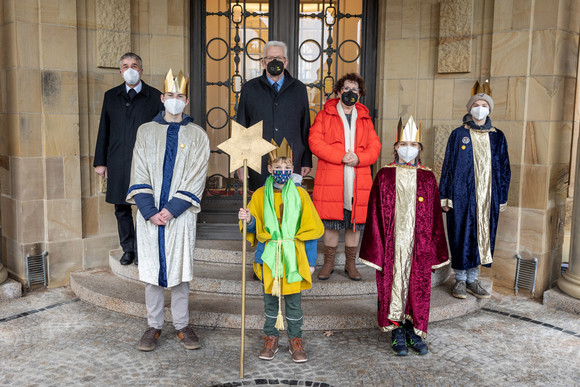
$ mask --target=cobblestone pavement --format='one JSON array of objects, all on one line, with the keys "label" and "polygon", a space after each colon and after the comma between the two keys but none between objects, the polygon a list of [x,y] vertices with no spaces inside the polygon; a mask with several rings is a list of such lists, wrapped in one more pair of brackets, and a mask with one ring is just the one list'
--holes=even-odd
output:
[{"label": "cobblestone pavement", "polygon": [[137,342],[146,327],[145,320],[101,309],[78,300],[68,288],[32,292],[20,299],[0,304],[0,385],[54,386],[83,385],[191,385],[195,386],[234,385],[376,386],[425,385],[527,386],[532,385],[569,386],[580,385],[580,320],[577,316],[546,307],[533,300],[505,295],[495,296],[483,310],[464,317],[431,324],[427,341],[431,352],[425,356],[394,357],[389,346],[390,334],[383,334],[374,329],[335,332],[327,338],[322,332],[306,332],[304,339],[309,361],[300,365],[291,362],[286,339],[281,339],[281,348],[273,362],[259,361],[257,354],[261,348],[263,333],[249,330],[246,336],[245,379],[239,379],[239,330],[195,328],[202,341],[201,349],[187,352],[176,339],[172,325],[165,325],[158,347],[152,352],[144,353],[137,350]]}]

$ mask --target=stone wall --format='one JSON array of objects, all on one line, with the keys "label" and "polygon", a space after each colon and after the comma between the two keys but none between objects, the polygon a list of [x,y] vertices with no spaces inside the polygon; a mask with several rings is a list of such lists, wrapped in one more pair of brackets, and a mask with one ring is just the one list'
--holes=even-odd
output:
[{"label": "stone wall", "polygon": [[40,7],[37,1],[6,1],[2,3],[1,34],[3,53],[0,65],[2,97],[0,115],[2,172],[1,191],[3,260],[12,275],[21,280],[25,278],[25,254],[37,254],[45,250],[49,251],[49,281],[56,286],[66,284],[68,279],[67,273],[82,266],[82,248],[79,154],[79,115],[76,13],[75,1],[49,2]]},{"label": "stone wall", "polygon": [[[87,0],[78,5],[79,21],[78,25],[79,45],[79,72],[81,96],[80,107],[80,136],[81,148],[80,167],[82,179],[82,212],[84,252],[83,268],[108,266],[108,251],[113,248],[119,248],[116,223],[113,205],[105,202],[102,179],[93,172],[93,161],[94,151],[104,93],[109,89],[122,83],[123,79],[119,71],[119,57],[128,50],[136,53],[143,59],[143,79],[147,84],[162,90],[165,76],[170,67],[177,73],[181,68],[188,74],[189,64],[189,2],[185,0],[156,1],[152,0],[112,1],[101,1]],[[118,46],[98,45],[101,41],[115,42]],[[126,30],[130,32],[130,42],[127,48]],[[128,17],[131,26],[125,26]]]},{"label": "stone wall", "polygon": [[[490,80],[495,106],[491,117],[495,125],[505,133],[508,141],[512,175],[507,212],[501,213],[493,267],[483,273],[493,277],[495,286],[514,287],[516,261],[514,257],[519,253],[524,258],[538,257],[539,263],[536,296],[553,285],[559,274],[562,251],[574,107],[579,105],[574,96],[577,82],[578,40],[580,29],[580,5],[573,0],[533,1],[503,0],[435,0],[429,1],[407,0],[389,0],[381,4],[381,15],[379,63],[379,98],[381,102],[379,128],[383,141],[382,164],[392,161],[392,148],[397,120],[402,116],[404,122],[412,113],[416,120],[423,120],[425,150],[423,161],[438,173],[444,154],[444,144],[450,129],[459,125],[474,82]],[[471,25],[471,42],[465,42],[465,30]],[[462,58],[463,62],[450,60],[455,56]],[[461,18],[468,19],[462,23],[457,23]]]},{"label": "stone wall", "polygon": [[[573,0],[386,0],[380,2],[378,111],[377,127],[384,144],[379,164],[390,163],[397,121],[412,114],[424,124],[424,164],[440,168],[447,133],[460,123],[474,81],[490,80],[495,102],[494,122],[508,137],[513,174],[507,211],[501,214],[494,266],[488,273],[499,287],[513,288],[516,253],[526,258],[537,257],[540,261],[536,294],[540,294],[558,278],[563,242],[572,132],[578,129],[578,53],[580,25],[580,4]],[[63,0],[57,1],[7,0],[0,3],[0,44],[4,52],[0,57],[0,196],[3,259],[13,278],[25,279],[25,254],[49,251],[50,287],[67,284],[70,270],[107,265],[107,251],[118,246],[113,208],[105,202],[101,190],[102,182],[93,171],[92,160],[104,91],[123,82],[114,59],[127,48],[144,58],[144,81],[160,89],[167,69],[189,69],[189,0],[133,0],[129,1]]]},{"label": "stone wall", "polygon": [[[2,257],[11,275],[22,281],[26,279],[25,254],[48,251],[49,271],[49,287],[68,285],[70,270],[107,265],[108,250],[118,246],[113,207],[105,202],[101,189],[102,183],[93,172],[92,159],[103,95],[106,90],[123,82],[118,68],[110,68],[113,57],[129,49],[139,54],[144,59],[144,81],[160,89],[168,68],[188,70],[189,64],[189,2],[185,0],[170,0],[166,1],[142,0],[107,2],[91,0],[64,0],[58,1],[8,0],[0,4],[0,43],[3,49],[0,62],[0,186],[2,217]],[[105,6],[117,7],[103,14]],[[103,35],[109,39],[103,45]]]}]

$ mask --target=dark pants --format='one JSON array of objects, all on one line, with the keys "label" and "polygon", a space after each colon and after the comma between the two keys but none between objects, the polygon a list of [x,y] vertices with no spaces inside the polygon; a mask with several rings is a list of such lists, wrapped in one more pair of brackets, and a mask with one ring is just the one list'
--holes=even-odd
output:
[{"label": "dark pants", "polygon": [[115,214],[117,221],[120,244],[124,252],[136,252],[136,233],[133,221],[131,205],[115,205]]},{"label": "dark pants", "polygon": [[[285,304],[285,312],[287,324],[287,334],[289,340],[295,337],[302,338],[303,313],[301,307],[301,293],[295,293],[297,294],[285,295],[283,297]],[[277,317],[279,308],[278,304],[279,300],[277,297],[264,293],[264,297],[265,313],[266,317],[264,325],[264,331],[267,336],[279,336],[279,332],[275,327]]]}]

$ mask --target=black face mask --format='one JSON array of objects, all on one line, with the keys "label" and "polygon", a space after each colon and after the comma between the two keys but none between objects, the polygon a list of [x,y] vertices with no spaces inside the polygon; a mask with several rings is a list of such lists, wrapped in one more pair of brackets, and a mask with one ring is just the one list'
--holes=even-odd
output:
[{"label": "black face mask", "polygon": [[276,59],[274,59],[267,64],[267,72],[273,76],[277,76],[281,74],[284,70],[284,63]]},{"label": "black face mask", "polygon": [[349,91],[347,92],[342,94],[341,99],[343,103],[347,106],[351,106],[355,104],[356,103],[358,99],[358,95],[355,93],[351,91]]}]

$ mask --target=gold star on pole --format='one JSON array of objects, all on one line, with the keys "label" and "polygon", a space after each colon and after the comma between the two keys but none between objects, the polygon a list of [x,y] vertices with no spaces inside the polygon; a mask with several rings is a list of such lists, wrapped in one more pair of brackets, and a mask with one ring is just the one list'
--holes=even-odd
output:
[{"label": "gold star on pole", "polygon": [[244,159],[247,159],[247,166],[261,174],[261,157],[271,151],[277,149],[274,145],[262,138],[263,126],[262,128],[263,120],[247,128],[232,120],[232,130],[231,137],[227,140],[218,145],[218,148],[227,153],[230,157],[230,170],[233,171],[243,166]]},{"label": "gold star on pole", "polygon": [[[232,133],[230,138],[218,145],[219,149],[227,153],[230,157],[230,170],[233,171],[243,166],[243,208],[247,209],[247,166],[261,174],[261,160],[262,156],[278,148],[262,138],[263,122],[261,121],[246,129],[246,128],[232,120]],[[244,363],[245,312],[246,257],[247,219],[244,218],[242,230],[242,288],[241,329],[240,364],[240,378],[244,377],[243,367]]]}]

